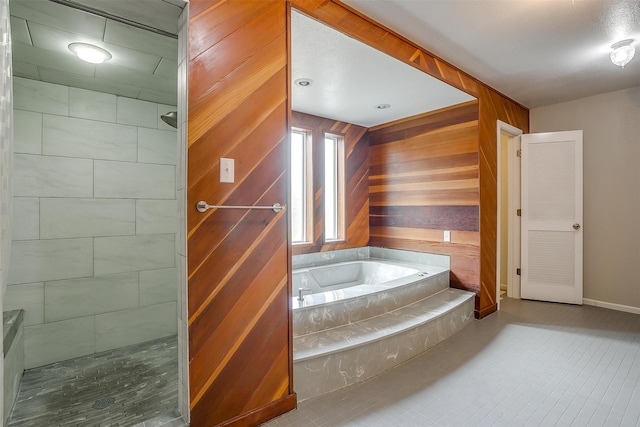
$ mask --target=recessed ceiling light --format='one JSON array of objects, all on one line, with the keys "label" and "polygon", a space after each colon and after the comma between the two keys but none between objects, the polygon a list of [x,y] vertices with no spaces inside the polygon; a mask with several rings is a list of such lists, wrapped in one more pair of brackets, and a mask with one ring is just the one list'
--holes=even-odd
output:
[{"label": "recessed ceiling light", "polygon": [[91,44],[83,43],[72,43],[68,45],[69,50],[71,51],[83,61],[95,64],[99,64],[112,58],[112,55],[106,50],[97,46]]},{"label": "recessed ceiling light", "polygon": [[380,109],[381,110],[390,108],[391,106],[392,105],[388,104],[382,103],[384,104],[379,104],[375,106],[376,109]]},{"label": "recessed ceiling light", "polygon": [[635,52],[635,48],[631,44],[635,41],[632,39],[627,39],[618,42],[611,45],[612,51],[610,55],[611,61],[616,65],[623,67],[628,63],[629,63],[634,56]]},{"label": "recessed ceiling light", "polygon": [[314,84],[314,81],[310,79],[306,78],[301,78],[294,81],[294,84],[303,87],[308,87]]}]

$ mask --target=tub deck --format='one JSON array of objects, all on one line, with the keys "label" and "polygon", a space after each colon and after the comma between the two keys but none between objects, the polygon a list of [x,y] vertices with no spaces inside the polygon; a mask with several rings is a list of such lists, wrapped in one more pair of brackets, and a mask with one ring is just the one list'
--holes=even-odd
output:
[{"label": "tub deck", "polygon": [[[452,335],[472,320],[475,294],[468,292],[449,288],[449,270],[444,266],[431,266],[401,259],[391,260],[384,258],[384,262],[397,262],[414,269],[412,274],[380,283],[358,284],[352,287],[319,292],[305,297],[304,303],[293,298],[294,360],[294,388],[300,401],[311,398],[375,376],[423,352]],[[325,273],[332,268],[324,264]],[[391,251],[391,255],[398,256],[398,251]],[[294,284],[294,295],[298,291]],[[329,287],[335,285],[327,281]]]}]

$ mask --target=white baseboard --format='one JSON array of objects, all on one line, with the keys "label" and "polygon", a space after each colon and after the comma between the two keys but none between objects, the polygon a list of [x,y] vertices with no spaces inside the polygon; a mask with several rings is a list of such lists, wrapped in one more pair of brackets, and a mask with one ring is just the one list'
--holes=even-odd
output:
[{"label": "white baseboard", "polygon": [[607,302],[590,299],[583,298],[583,304],[588,305],[620,311],[625,312],[636,314],[640,314],[640,307],[636,307],[618,304]]}]

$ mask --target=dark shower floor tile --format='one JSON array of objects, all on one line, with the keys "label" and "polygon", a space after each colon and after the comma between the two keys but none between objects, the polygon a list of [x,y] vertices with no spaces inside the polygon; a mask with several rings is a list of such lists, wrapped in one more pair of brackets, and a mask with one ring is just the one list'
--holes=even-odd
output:
[{"label": "dark shower floor tile", "polygon": [[15,405],[8,422],[7,427],[102,426],[131,426],[173,411],[178,407],[177,337],[173,336],[56,363],[25,371]]}]

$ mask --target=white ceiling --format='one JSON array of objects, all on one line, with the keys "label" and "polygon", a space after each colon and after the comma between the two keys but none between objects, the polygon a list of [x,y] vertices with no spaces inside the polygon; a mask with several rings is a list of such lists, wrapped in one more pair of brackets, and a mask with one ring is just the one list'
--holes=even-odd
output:
[{"label": "white ceiling", "polygon": [[[640,85],[640,1],[635,0],[423,0],[342,0],[348,5],[370,17],[524,105],[531,108]],[[617,41],[628,38],[635,39],[636,57],[624,68],[613,65],[609,59],[610,45]]]},{"label": "white ceiling", "polygon": [[[292,109],[298,111],[369,127],[471,100],[473,97],[436,79],[417,69],[393,58],[299,13],[293,11],[292,19],[292,81],[302,78],[314,80],[313,85],[305,87],[292,85]],[[382,110],[375,108],[379,104],[390,104],[390,108]]]},{"label": "white ceiling", "polygon": [[[640,0],[631,0],[343,0],[349,5],[390,28],[528,107],[541,106],[604,92],[640,85]],[[10,0],[13,45],[14,75],[168,104],[176,104],[177,40],[138,29],[46,0]],[[294,86],[293,103],[308,103],[297,110],[363,124],[383,122],[459,102],[459,98],[446,99],[444,87],[435,87],[424,93],[417,91],[429,84],[415,79],[434,80],[408,66],[397,68],[399,63],[369,48],[358,50],[353,40],[340,34],[325,32],[326,28],[314,21],[294,27],[293,46],[300,45],[297,34],[313,43],[322,36],[335,45],[316,43],[299,54],[305,61],[299,60],[294,50],[293,72],[317,81],[310,89],[319,90],[326,79],[332,78],[331,90],[313,99],[322,99],[325,106],[321,107],[309,101]],[[184,4],[181,0],[74,0],[79,3],[172,33],[177,31],[178,18]],[[113,60],[97,66],[83,63],[66,48],[73,41],[93,42],[113,52]],[[624,38],[634,38],[637,54],[633,61],[622,69],[609,62],[609,45]],[[389,103],[393,107],[388,110],[372,109],[377,103]],[[362,114],[352,119],[341,117],[343,113]],[[303,64],[310,60],[320,61],[322,66]],[[364,101],[360,108],[352,103],[360,99]],[[340,93],[349,94],[342,99],[337,99]],[[381,113],[396,116],[380,117]],[[342,85],[343,92],[334,85]],[[420,107],[421,102],[432,103]]]},{"label": "white ceiling", "polygon": [[[41,0],[10,0],[13,66],[14,75],[27,78],[103,92],[175,106],[177,102],[177,39],[137,28],[119,22],[49,1]],[[137,22],[160,29],[173,34],[177,33],[178,18],[185,4],[180,0],[80,0],[76,2]],[[83,42],[97,45],[109,51],[113,57],[105,63],[96,65],[81,61],[66,47],[73,42]]]}]

